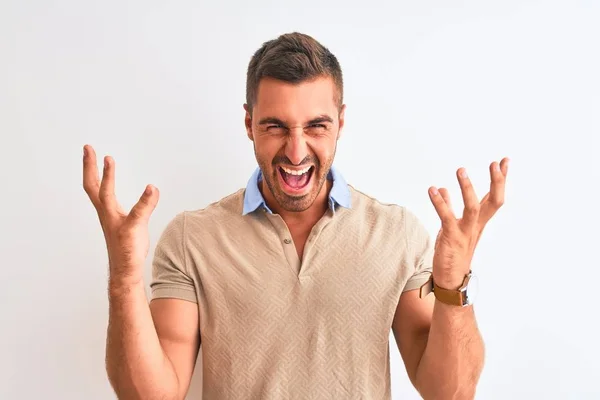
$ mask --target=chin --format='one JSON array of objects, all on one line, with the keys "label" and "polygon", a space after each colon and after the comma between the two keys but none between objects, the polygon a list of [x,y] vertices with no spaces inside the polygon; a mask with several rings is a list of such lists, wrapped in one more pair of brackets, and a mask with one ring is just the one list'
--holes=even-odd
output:
[{"label": "chin", "polygon": [[281,192],[276,196],[275,196],[278,203],[283,209],[289,212],[302,212],[307,210],[313,205],[316,195],[312,193],[299,197],[293,197]]}]

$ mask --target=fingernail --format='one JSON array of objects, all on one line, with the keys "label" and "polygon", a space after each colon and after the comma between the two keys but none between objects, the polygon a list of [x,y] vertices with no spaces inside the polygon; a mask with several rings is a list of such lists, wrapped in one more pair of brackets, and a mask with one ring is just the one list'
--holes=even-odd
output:
[{"label": "fingernail", "polygon": [[500,171],[500,166],[497,162],[495,165],[494,163],[494,170],[496,171]]},{"label": "fingernail", "polygon": [[87,157],[87,149],[85,146],[83,149],[83,153],[84,157]]},{"label": "fingernail", "polygon": [[432,191],[431,191],[434,196],[439,194],[438,190],[435,188],[433,188]]},{"label": "fingernail", "polygon": [[468,175],[467,174],[466,169],[463,169],[460,174],[461,177],[463,178],[467,178]]},{"label": "fingernail", "polygon": [[145,193],[148,195],[151,195],[152,194],[152,190],[151,186],[148,186],[146,189]]}]

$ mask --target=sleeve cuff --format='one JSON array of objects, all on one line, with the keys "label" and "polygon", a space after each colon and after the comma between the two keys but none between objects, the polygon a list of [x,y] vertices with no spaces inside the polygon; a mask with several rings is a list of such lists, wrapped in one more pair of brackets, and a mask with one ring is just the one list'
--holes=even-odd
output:
[{"label": "sleeve cuff", "polygon": [[423,272],[418,274],[411,277],[408,281],[403,289],[403,292],[407,292],[406,291],[418,289],[429,280],[431,273],[432,272],[426,271]]},{"label": "sleeve cuff", "polygon": [[159,287],[153,287],[151,291],[152,299],[165,298],[172,298],[184,300],[189,301],[194,303],[198,303],[195,291],[192,289],[184,289],[179,287],[169,286],[161,286]]}]

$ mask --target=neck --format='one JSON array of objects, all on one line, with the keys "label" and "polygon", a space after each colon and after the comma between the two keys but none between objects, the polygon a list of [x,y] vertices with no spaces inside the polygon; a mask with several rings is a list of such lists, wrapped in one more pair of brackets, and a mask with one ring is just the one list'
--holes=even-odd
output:
[{"label": "neck", "polygon": [[333,183],[328,178],[312,205],[306,210],[297,212],[289,211],[282,208],[275,199],[263,180],[260,188],[267,204],[274,213],[279,214],[288,226],[309,225],[311,227],[316,224],[327,211],[329,207],[329,193]]}]

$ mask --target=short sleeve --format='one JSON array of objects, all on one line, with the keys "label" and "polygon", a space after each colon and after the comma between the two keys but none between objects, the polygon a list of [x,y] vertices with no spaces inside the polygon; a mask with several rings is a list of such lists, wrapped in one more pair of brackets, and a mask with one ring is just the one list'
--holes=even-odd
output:
[{"label": "short sleeve", "polygon": [[175,298],[189,301],[197,303],[195,286],[187,268],[184,244],[185,226],[185,213],[180,213],[169,223],[161,235],[155,249],[152,265],[152,279],[150,284],[152,299],[163,298]]},{"label": "short sleeve", "polygon": [[432,272],[432,268],[434,248],[434,243],[430,235],[420,220],[410,211],[405,209],[405,215],[404,220],[405,224],[406,244],[406,255],[405,264],[412,272],[402,292],[420,288],[429,278]]}]

